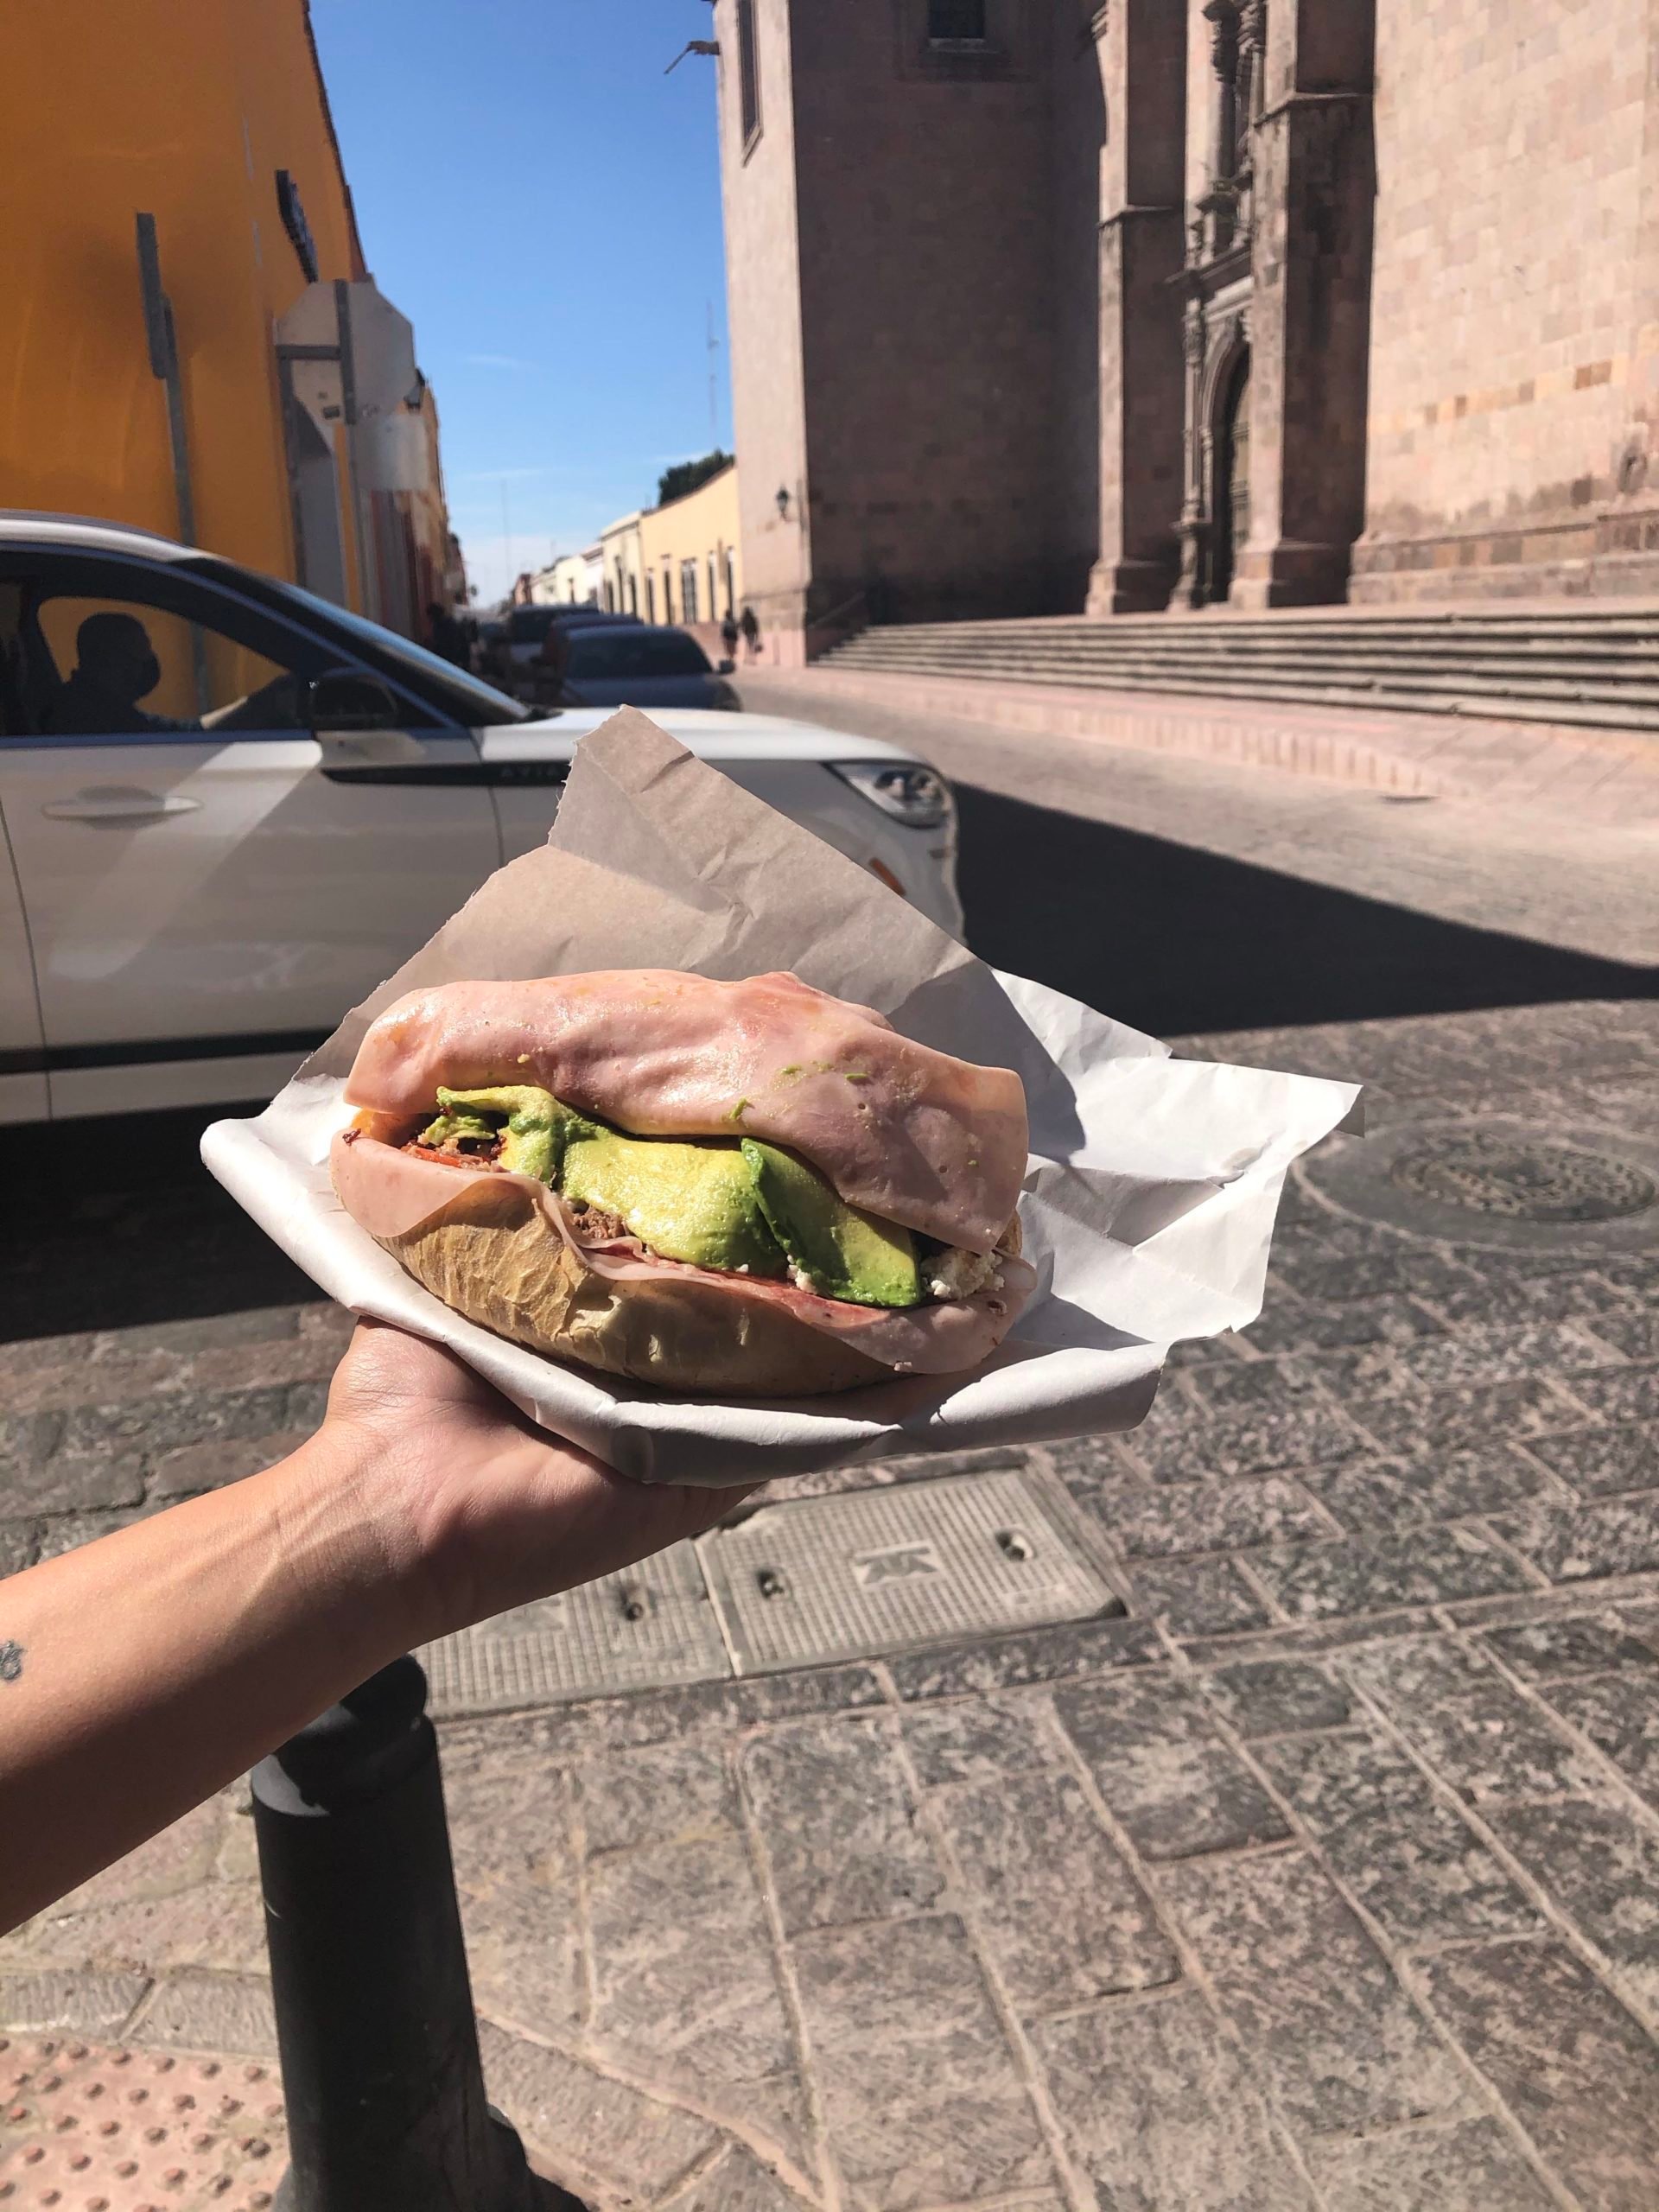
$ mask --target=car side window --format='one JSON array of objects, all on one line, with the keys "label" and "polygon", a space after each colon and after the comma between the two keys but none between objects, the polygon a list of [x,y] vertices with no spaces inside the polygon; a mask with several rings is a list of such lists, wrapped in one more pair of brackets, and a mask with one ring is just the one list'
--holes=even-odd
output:
[{"label": "car side window", "polygon": [[25,705],[25,668],[20,633],[24,601],[24,590],[21,582],[0,576],[0,738],[20,735],[29,727]]},{"label": "car side window", "polygon": [[223,594],[139,563],[48,556],[16,582],[0,576],[0,593],[19,588],[8,651],[6,726],[9,734],[51,740],[142,740],[175,734],[278,733],[304,729],[308,683],[340,657]]},{"label": "car side window", "polygon": [[34,611],[44,651],[37,693],[42,734],[88,737],[202,731],[241,721],[244,727],[297,730],[303,701],[292,671],[200,623],[131,601],[66,594],[41,598]]}]

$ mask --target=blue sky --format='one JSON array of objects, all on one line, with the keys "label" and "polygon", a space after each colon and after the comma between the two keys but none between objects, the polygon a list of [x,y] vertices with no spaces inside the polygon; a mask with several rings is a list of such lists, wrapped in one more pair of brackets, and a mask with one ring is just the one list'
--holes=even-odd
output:
[{"label": "blue sky", "polygon": [[709,306],[718,339],[717,442],[731,446],[713,60],[690,55],[669,76],[663,71],[689,38],[710,36],[712,10],[696,0],[312,0],[315,29],[369,264],[381,289],[414,323],[420,362],[436,390],[450,510],[482,598],[498,596],[512,572],[582,546],[614,515],[652,501],[662,467],[710,447]]}]

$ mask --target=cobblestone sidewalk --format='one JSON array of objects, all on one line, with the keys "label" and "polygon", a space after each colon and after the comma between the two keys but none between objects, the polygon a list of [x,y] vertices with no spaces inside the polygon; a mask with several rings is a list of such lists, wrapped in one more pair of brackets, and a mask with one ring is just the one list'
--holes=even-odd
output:
[{"label": "cobblestone sidewalk", "polygon": [[[1038,1452],[1095,1526],[1118,1610],[1089,1623],[822,1669],[465,1722],[445,1731],[446,1775],[491,2090],[557,2176],[603,2207],[673,2205],[678,2212],[1098,2212],[1651,2211],[1659,2202],[1659,1212],[1521,1232],[1471,1212],[1462,1236],[1425,1236],[1410,1198],[1338,1207],[1352,1144],[1314,1160],[1288,1193],[1268,1313],[1245,1338],[1183,1351],[1141,1431]],[[0,1353],[9,1459],[0,1554],[15,1565],[259,1464],[315,1419],[340,1322],[308,1305],[79,1338],[37,1338]],[[232,1790],[0,1945],[0,2029],[257,2063],[272,2048],[249,1823]],[[1652,1152],[1659,1007],[1606,1003],[1198,1039],[1192,1050],[1367,1078],[1378,1157],[1403,1130],[1504,1117],[1624,1160],[1626,1194]],[[819,1488],[939,1472],[921,1463],[821,1478]]]}]

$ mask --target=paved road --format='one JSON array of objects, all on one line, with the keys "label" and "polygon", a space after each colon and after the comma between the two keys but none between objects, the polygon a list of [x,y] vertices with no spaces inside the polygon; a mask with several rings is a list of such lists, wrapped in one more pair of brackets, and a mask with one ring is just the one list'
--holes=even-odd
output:
[{"label": "paved road", "polygon": [[[804,691],[779,678],[743,677],[741,690],[751,709],[794,714],[919,750],[963,786],[963,868],[970,920],[989,958],[1018,949],[1031,971],[1066,955],[1083,961],[1103,936],[1113,951],[1094,970],[1100,988],[1121,993],[1132,961],[1116,951],[1116,929],[1128,927],[1126,951],[1138,951],[1154,926],[1166,950],[1149,983],[1166,1031],[1203,1026],[1211,1017],[1185,1021],[1166,994],[1171,975],[1214,961],[1221,918],[1236,912],[1253,933],[1266,926],[1259,957],[1285,1014],[1260,1014],[1224,995],[1252,979],[1240,963],[1217,978],[1229,1025],[1433,1010],[1412,998],[1411,972],[1433,978],[1436,1007],[1479,1006],[1594,993],[1593,972],[1541,957],[1550,947],[1649,967],[1659,957],[1659,830],[1597,829],[1548,814],[1457,799],[1403,799],[1304,776],[1116,747],[1084,739],[1033,736]],[[1303,1001],[1291,995],[1306,958],[1315,962]]]},{"label": "paved road", "polygon": [[[493,2088],[551,2166],[605,2207],[984,2212],[1651,2212],[1659,2157],[1659,1209],[1598,1224],[1443,1211],[1379,1170],[1433,1132],[1512,1120],[1573,1150],[1628,1203],[1653,1154],[1659,1011],[1599,922],[1566,953],[1410,906],[1396,877],[1366,890],[1395,914],[1395,950],[1367,961],[1363,928],[1332,944],[1347,863],[1289,872],[1078,812],[1067,911],[1093,913],[1088,943],[1050,937],[1017,817],[968,799],[969,902],[982,941],[1142,1020],[1208,1010],[1193,1050],[1367,1077],[1376,1135],[1315,1159],[1289,1192],[1267,1316],[1245,1337],[1183,1352],[1141,1431],[1025,1454],[1069,1491],[1117,1597],[1098,1620],[825,1669],[459,1723],[445,1731],[449,1799]],[[182,1122],[106,1126],[69,1222],[21,1200],[3,1297],[7,1554],[18,1561],[254,1465],[313,1419],[341,1328],[202,1185]],[[41,2083],[73,2046],[262,2056],[271,2044],[248,1825],[232,1790],[0,1946],[0,2025],[19,2032],[17,2102],[0,2112],[0,2182],[48,2124]],[[1126,906],[1166,958],[1126,992]],[[1131,902],[1096,879],[1155,835]],[[1594,915],[1601,891],[1563,864],[1562,909]],[[1230,962],[1236,1009],[1192,957],[1195,941]],[[1223,929],[1203,912],[1220,883],[1240,887]],[[1283,916],[1309,887],[1338,903]]]}]

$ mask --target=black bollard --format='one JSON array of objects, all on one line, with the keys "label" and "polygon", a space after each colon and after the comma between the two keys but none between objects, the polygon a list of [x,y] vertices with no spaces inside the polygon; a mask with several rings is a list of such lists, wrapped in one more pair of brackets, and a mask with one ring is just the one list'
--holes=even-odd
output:
[{"label": "black bollard", "polygon": [[583,2212],[577,2201],[531,2175],[516,2131],[486,2104],[443,1803],[435,1734],[425,1712],[426,1677],[412,1656],[383,1669],[254,1769],[252,1792],[291,2158],[276,2201],[280,2212]]}]

